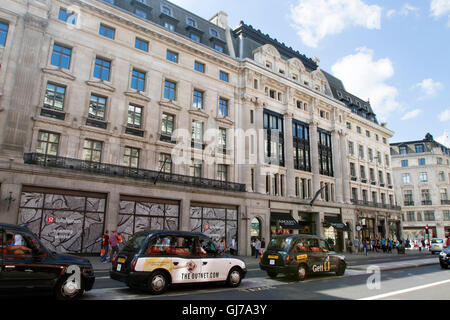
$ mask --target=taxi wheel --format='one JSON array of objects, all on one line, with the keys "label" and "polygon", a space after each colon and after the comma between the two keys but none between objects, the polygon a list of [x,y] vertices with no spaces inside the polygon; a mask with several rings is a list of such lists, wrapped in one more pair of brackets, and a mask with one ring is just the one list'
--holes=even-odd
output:
[{"label": "taxi wheel", "polygon": [[276,278],[278,274],[275,272],[267,272],[268,276],[271,278]]},{"label": "taxi wheel", "polygon": [[294,276],[297,281],[302,281],[306,279],[307,273],[307,269],[305,265],[303,264],[298,267],[297,272]]},{"label": "taxi wheel", "polygon": [[448,269],[449,266],[443,263],[440,263],[441,268],[444,269]]},{"label": "taxi wheel", "polygon": [[64,276],[56,283],[54,294],[55,292],[56,299],[61,300],[76,300],[80,298],[83,294],[84,290],[81,286],[81,288],[77,285],[71,281],[68,281],[68,276]]},{"label": "taxi wheel", "polygon": [[164,293],[166,291],[169,284],[169,281],[167,276],[164,272],[160,271],[156,271],[152,273],[153,274],[149,277],[148,284],[148,288],[151,293],[156,295]]},{"label": "taxi wheel", "polygon": [[241,269],[234,267],[236,268],[231,269],[228,276],[227,281],[228,286],[233,287],[238,287],[240,284],[242,280],[242,274],[240,270]]}]

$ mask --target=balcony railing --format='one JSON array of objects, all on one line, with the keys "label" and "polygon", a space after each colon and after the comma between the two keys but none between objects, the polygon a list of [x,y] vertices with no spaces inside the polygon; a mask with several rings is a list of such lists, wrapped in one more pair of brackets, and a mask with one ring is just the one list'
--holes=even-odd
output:
[{"label": "balcony railing", "polygon": [[108,176],[115,177],[122,177],[131,178],[148,181],[150,183],[154,183],[156,179],[160,182],[170,183],[187,186],[230,191],[239,192],[245,192],[245,184],[236,183],[189,176],[165,173],[156,171],[128,167],[109,164],[86,161],[62,157],[46,155],[37,153],[25,153],[24,158],[25,164],[38,165],[42,167],[58,168]]},{"label": "balcony railing", "polygon": [[422,200],[422,205],[432,205],[432,201],[430,200]]},{"label": "balcony railing", "polygon": [[359,200],[351,199],[351,201],[354,205],[361,206],[376,208],[388,209],[393,210],[401,210],[401,207],[396,205],[383,203],[369,201],[363,200]]},{"label": "balcony railing", "polygon": [[414,206],[414,201],[404,201],[404,206]]},{"label": "balcony railing", "polygon": [[450,205],[450,200],[447,200],[441,199],[441,205]]}]

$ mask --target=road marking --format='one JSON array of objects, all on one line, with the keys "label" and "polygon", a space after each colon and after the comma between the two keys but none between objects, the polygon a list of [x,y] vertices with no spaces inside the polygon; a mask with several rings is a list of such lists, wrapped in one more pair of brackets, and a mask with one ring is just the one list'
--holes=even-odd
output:
[{"label": "road marking", "polygon": [[370,297],[363,298],[357,299],[360,300],[376,300],[385,298],[393,296],[411,292],[420,290],[449,283],[450,283],[450,280],[444,280],[446,281],[442,281],[429,284],[420,286],[417,286],[412,288],[400,290],[388,293],[378,295]]}]

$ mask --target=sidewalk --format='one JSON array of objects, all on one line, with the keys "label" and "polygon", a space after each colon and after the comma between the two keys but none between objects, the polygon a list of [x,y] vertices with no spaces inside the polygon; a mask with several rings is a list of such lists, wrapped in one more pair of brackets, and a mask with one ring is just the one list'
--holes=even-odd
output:
[{"label": "sidewalk", "polygon": [[[360,254],[338,253],[345,256],[347,263],[348,269],[357,270],[366,270],[368,265],[377,265],[382,270],[392,270],[400,268],[407,268],[435,264],[439,264],[438,255],[433,255],[428,251],[424,251],[420,252],[415,250],[407,250],[405,254],[397,254],[396,249],[391,253],[384,253],[368,252],[367,256],[361,253]],[[96,273],[97,272],[108,271],[111,265],[110,263],[102,263],[99,256],[83,256],[91,262]],[[248,256],[236,256],[234,257],[242,260],[246,263],[247,269],[252,269],[259,268],[259,258]],[[394,259],[398,256],[398,261],[392,261],[386,262],[387,259]]]}]

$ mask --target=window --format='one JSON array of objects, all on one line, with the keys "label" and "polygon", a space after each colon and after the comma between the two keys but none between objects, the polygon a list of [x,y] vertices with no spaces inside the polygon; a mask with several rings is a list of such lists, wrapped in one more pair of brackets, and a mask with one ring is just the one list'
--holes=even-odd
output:
[{"label": "window", "polygon": [[135,148],[131,147],[125,147],[124,156],[124,165],[131,168],[138,168],[139,166],[140,149]]},{"label": "window", "polygon": [[442,201],[446,202],[448,199],[447,189],[443,188],[445,189],[440,189],[440,197],[441,201]]},{"label": "window", "polygon": [[224,117],[227,117],[228,115],[228,100],[227,100],[223,98],[219,98],[219,114]]},{"label": "window", "polygon": [[170,100],[176,100],[176,83],[172,82],[172,81],[167,80],[165,81],[164,90],[164,98]]},{"label": "window", "polygon": [[404,167],[408,167],[408,160],[401,160],[401,166]]},{"label": "window", "polygon": [[227,130],[223,128],[219,128],[218,143],[218,147],[221,149],[225,150],[227,147]]},{"label": "window", "polygon": [[410,174],[408,173],[404,173],[402,176],[403,184],[409,184],[410,182]]},{"label": "window", "polygon": [[106,104],[107,99],[103,97],[102,97],[92,94],[90,100],[89,110],[88,117],[94,119],[101,120],[105,120]]},{"label": "window", "polygon": [[387,154],[385,154],[385,162],[386,166],[390,167],[389,166],[389,162],[390,164],[389,159],[389,155]]},{"label": "window", "polygon": [[381,152],[377,151],[377,160],[378,164],[382,164],[382,161]]},{"label": "window", "polygon": [[218,34],[216,30],[214,29],[210,29],[210,35],[213,37],[218,38]]},{"label": "window", "polygon": [[350,176],[352,177],[356,177],[356,176],[355,164],[354,163],[350,163]]},{"label": "window", "polygon": [[415,145],[415,149],[416,153],[423,153],[424,151],[424,145],[422,144],[417,144],[419,145]]},{"label": "window", "polygon": [[201,40],[200,36],[198,34],[191,32],[190,35],[191,40],[195,41],[196,42],[200,42]]},{"label": "window", "polygon": [[57,156],[59,147],[60,135],[58,134],[45,131],[39,131],[38,136],[36,152],[42,154],[54,156]]},{"label": "window", "polygon": [[160,154],[159,159],[159,165],[158,170],[164,173],[172,174],[172,159],[170,154]]},{"label": "window", "polygon": [[94,77],[105,81],[109,81],[110,77],[111,61],[110,61],[100,58],[97,57],[95,61],[94,73]]},{"label": "window", "polygon": [[348,151],[350,155],[354,155],[354,146],[353,142],[349,141],[348,144]]},{"label": "window", "polygon": [[99,33],[101,35],[108,38],[113,39],[115,38],[115,29],[111,27],[107,26],[103,24],[100,24]]},{"label": "window", "polygon": [[253,124],[254,122],[254,111],[252,110],[250,110],[250,123]]},{"label": "window", "polygon": [[193,120],[192,123],[192,140],[195,142],[203,142],[203,135],[204,123],[199,121]]},{"label": "window", "polygon": [[404,197],[405,205],[412,205],[414,204],[413,199],[413,195],[412,190],[405,190],[404,193]]},{"label": "window", "polygon": [[421,158],[419,159],[418,160],[418,165],[420,166],[424,166],[425,164],[425,158]]},{"label": "window", "polygon": [[161,12],[169,16],[172,16],[172,12],[171,8],[170,8],[166,6],[162,6],[161,8]]},{"label": "window", "polygon": [[388,143],[387,142],[387,140],[384,136],[383,139],[382,139],[384,144]]},{"label": "window", "polygon": [[419,175],[419,181],[422,182],[426,182],[428,181],[428,177],[426,172],[421,172]]},{"label": "window", "polygon": [[84,139],[83,153],[82,158],[84,161],[97,162],[99,163],[101,161],[102,149],[102,142],[97,141],[88,139],[86,139],[85,141]]},{"label": "window", "polygon": [[364,159],[364,147],[361,145],[359,145],[359,157],[362,159]]},{"label": "window", "polygon": [[221,71],[220,72],[220,80],[227,82],[229,82],[229,74],[225,72]]},{"label": "window", "polygon": [[170,61],[175,62],[173,63],[178,63],[178,53],[173,52],[169,50],[167,50],[166,57],[167,60]]},{"label": "window", "polygon": [[195,61],[194,69],[199,72],[204,73],[205,71],[205,64]]},{"label": "window", "polygon": [[192,159],[191,162],[190,170],[190,174],[192,177],[201,178],[202,176],[202,161],[200,160]]},{"label": "window", "polygon": [[136,90],[139,91],[145,91],[145,83],[146,73],[144,72],[139,71],[135,69],[133,69],[132,73],[131,88]]},{"label": "window", "polygon": [[141,128],[142,124],[142,107],[133,105],[130,104],[128,110],[128,115],[127,126],[137,128]]},{"label": "window", "polygon": [[358,125],[356,128],[357,133],[361,133],[361,129]]},{"label": "window", "polygon": [[390,173],[385,174],[387,175],[387,181],[388,185],[392,185],[391,177]]},{"label": "window", "polygon": [[293,149],[294,165],[294,169],[299,170],[310,172],[311,171],[310,158],[310,151],[309,130],[309,126],[299,121],[294,120],[292,121],[293,139]]},{"label": "window", "polygon": [[[422,189],[421,192],[421,194],[423,202],[426,202],[430,201],[431,199],[431,197],[429,189]],[[422,203],[424,204],[426,203]]]},{"label": "window", "polygon": [[433,211],[424,211],[424,220],[427,221],[435,221],[435,212]]},{"label": "window", "polygon": [[378,171],[379,175],[378,173],[379,182],[380,184],[384,184],[384,177],[382,171]]},{"label": "window", "polygon": [[399,153],[402,155],[407,154],[407,147],[405,146],[400,146],[399,149]]},{"label": "window", "polygon": [[415,212],[413,211],[408,211],[407,214],[407,221],[410,222],[415,222]]},{"label": "window", "polygon": [[422,212],[417,212],[417,221],[423,221],[422,214]]},{"label": "window", "polygon": [[147,13],[144,11],[137,8],[136,7],[136,12],[135,10],[136,15],[142,18],[146,19],[147,17]]},{"label": "window", "polygon": [[76,14],[72,12],[73,13],[68,13],[66,9],[62,8],[60,8],[58,18],[61,21],[69,23],[75,25],[76,23]]},{"label": "window", "polygon": [[56,44],[54,44],[53,49],[53,51],[51,59],[51,64],[58,67],[66,69],[70,68],[71,55],[72,49]]},{"label": "window", "polygon": [[137,38],[135,40],[135,48],[143,51],[148,52],[149,44],[149,42],[148,41]]},{"label": "window", "polygon": [[364,166],[360,166],[360,175],[361,179],[366,179],[366,173],[365,168]]},{"label": "window", "polygon": [[222,181],[228,181],[228,166],[223,164],[218,164],[217,167],[217,180]]},{"label": "window", "polygon": [[370,137],[370,131],[366,130],[366,136],[369,137]]},{"label": "window", "polygon": [[373,152],[371,148],[368,148],[368,153],[369,161],[373,161]]},{"label": "window", "polygon": [[445,173],[442,171],[441,170],[438,174],[439,183],[440,182],[445,182]]},{"label": "window", "polygon": [[175,26],[172,24],[168,22],[164,22],[164,27],[169,30],[171,31],[175,31]]},{"label": "window", "polygon": [[331,133],[327,132],[323,130],[319,129],[318,131],[319,151],[319,160],[320,174],[329,176],[333,176],[333,161],[332,150],[331,137]]},{"label": "window", "polygon": [[187,17],[186,20],[187,25],[189,26],[196,27],[196,25],[197,25],[195,20],[189,17]]},{"label": "window", "polygon": [[346,125],[347,129],[351,129],[352,127],[350,122],[346,122]]},{"label": "window", "polygon": [[214,47],[215,50],[220,52],[223,53],[224,51],[224,50],[223,46],[219,45],[220,44],[215,44]]},{"label": "window", "polygon": [[46,89],[45,97],[44,102],[44,107],[47,108],[56,110],[61,111],[63,111],[64,107],[65,95],[66,90],[65,87],[50,83],[48,83]]},{"label": "window", "polygon": [[173,133],[174,127],[174,116],[169,114],[163,113],[162,115],[161,134],[167,136],[171,137]]},{"label": "window", "polygon": [[263,120],[265,132],[265,143],[264,147],[265,153],[265,159],[266,163],[276,164],[277,165],[284,166],[284,155],[283,116],[275,113],[268,110],[264,110],[264,118]]},{"label": "window", "polygon": [[193,107],[199,109],[203,109],[203,92],[196,90],[194,90],[193,95]]},{"label": "window", "polygon": [[450,221],[450,210],[444,210],[443,213],[443,220],[446,221]]}]

